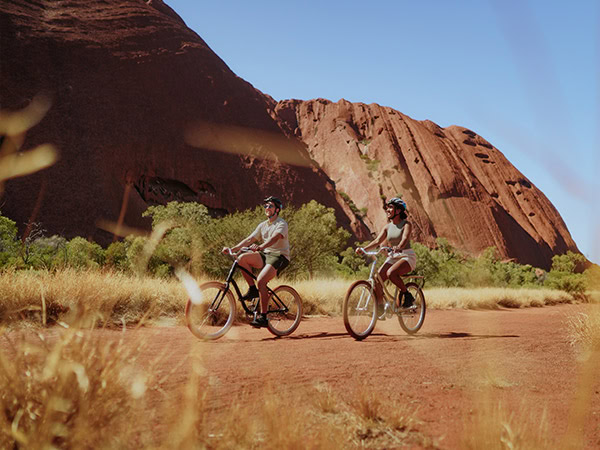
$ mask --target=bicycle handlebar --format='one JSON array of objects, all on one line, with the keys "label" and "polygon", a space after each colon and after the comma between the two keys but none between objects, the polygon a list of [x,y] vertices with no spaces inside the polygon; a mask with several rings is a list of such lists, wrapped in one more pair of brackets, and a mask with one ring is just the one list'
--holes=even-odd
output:
[{"label": "bicycle handlebar", "polygon": [[232,252],[231,248],[225,247],[222,252],[227,255],[233,258],[234,259],[236,259],[239,254],[244,253],[250,251],[250,248],[248,247],[242,247],[239,252],[235,253]]},{"label": "bicycle handlebar", "polygon": [[361,253],[368,256],[372,256],[374,257],[378,255],[383,252],[391,253],[394,250],[390,247],[382,247],[378,250],[376,251],[372,251],[366,252],[363,248],[359,247],[356,249],[361,251],[359,252]]}]

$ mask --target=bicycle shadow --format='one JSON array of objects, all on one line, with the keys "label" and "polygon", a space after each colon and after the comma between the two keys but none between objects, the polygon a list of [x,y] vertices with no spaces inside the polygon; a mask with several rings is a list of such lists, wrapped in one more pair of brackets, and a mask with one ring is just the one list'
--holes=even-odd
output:
[{"label": "bicycle shadow", "polygon": [[[466,332],[425,333],[421,333],[413,335],[393,335],[381,332],[374,332],[361,342],[372,342],[398,340],[433,339],[457,339],[476,340],[487,339],[510,338],[519,338],[520,335],[507,334],[491,335],[474,334]],[[324,339],[328,340],[337,339],[350,339],[354,340],[347,332],[318,332],[316,333],[305,333],[283,337],[273,336],[260,339],[263,341],[270,341],[280,339],[300,340],[311,339]]]},{"label": "bicycle shadow", "polygon": [[328,332],[319,332],[314,334],[309,333],[305,333],[296,335],[292,335],[283,337],[274,336],[267,338],[261,339],[264,341],[280,339],[302,340],[307,339],[337,339],[351,336],[345,332],[338,332],[334,333]]},{"label": "bicycle shadow", "polygon": [[392,335],[380,332],[374,332],[367,338],[373,341],[379,340],[382,341],[389,341],[390,338],[397,340],[434,339],[461,339],[470,340],[493,339],[516,338],[522,337],[520,335],[508,334],[474,334],[467,332],[455,332],[433,333],[420,333],[413,335]]}]

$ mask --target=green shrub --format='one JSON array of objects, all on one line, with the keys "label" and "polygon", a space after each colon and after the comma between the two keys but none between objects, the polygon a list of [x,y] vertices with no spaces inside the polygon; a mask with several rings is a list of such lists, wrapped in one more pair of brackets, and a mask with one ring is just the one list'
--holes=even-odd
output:
[{"label": "green shrub", "polygon": [[568,251],[566,254],[552,256],[552,267],[546,278],[544,284],[548,287],[565,291],[571,293],[582,294],[586,289],[586,278],[582,273],[584,263],[587,261],[583,255]]},{"label": "green shrub", "polygon": [[129,270],[129,264],[127,256],[127,244],[122,241],[115,241],[109,245],[105,252],[105,264],[109,267],[116,270],[125,272]]},{"label": "green shrub", "polygon": [[326,275],[334,273],[338,262],[338,256],[345,246],[350,236],[349,232],[338,226],[333,208],[328,208],[313,200],[296,210],[290,208],[289,224],[290,230],[289,234],[292,260],[290,265],[286,271],[286,275],[307,275],[311,278],[318,273]]},{"label": "green shrub", "polygon": [[581,274],[576,274],[565,272],[555,271],[553,270],[549,272],[545,282],[545,286],[574,294],[580,294],[585,292],[586,286],[585,277]]},{"label": "green shrub", "polygon": [[64,237],[56,235],[49,237],[40,237],[28,244],[28,250],[27,248],[28,257],[26,263],[27,267],[38,269],[44,269],[48,270],[62,264],[67,258],[67,241]]},{"label": "green shrub", "polygon": [[65,244],[64,251],[58,252],[54,260],[58,266],[77,268],[79,269],[86,268],[98,268],[104,264],[105,256],[104,251],[102,247],[81,237],[75,237]]},{"label": "green shrub", "polygon": [[552,260],[552,264],[551,271],[570,273],[579,273],[583,272],[584,266],[586,259],[582,254],[575,253],[571,251],[567,251],[567,253],[561,255],[557,255],[553,256]]},{"label": "green shrub", "polygon": [[0,215],[0,267],[15,265],[18,255],[19,243],[17,239],[17,227],[15,222],[8,218]]},{"label": "green shrub", "polygon": [[214,277],[221,278],[227,275],[231,264],[231,259],[220,252],[225,247],[233,247],[253,232],[257,225],[266,218],[262,207],[257,207],[252,210],[248,210],[227,215],[221,218],[213,219],[198,230],[196,242],[197,250],[193,263],[193,269]]}]

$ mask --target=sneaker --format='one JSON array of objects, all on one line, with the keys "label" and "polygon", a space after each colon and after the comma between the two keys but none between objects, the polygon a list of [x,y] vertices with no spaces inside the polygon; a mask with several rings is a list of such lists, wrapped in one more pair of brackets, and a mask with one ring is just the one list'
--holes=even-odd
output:
[{"label": "sneaker", "polygon": [[402,308],[409,308],[414,305],[414,299],[413,295],[409,292],[408,291],[404,293],[404,300],[402,304]]},{"label": "sneaker", "polygon": [[252,326],[256,328],[267,327],[268,325],[268,320],[265,314],[259,313],[255,314],[254,318],[250,324]]},{"label": "sneaker", "polygon": [[382,316],[385,312],[385,305],[382,303],[378,303],[377,306],[377,314],[378,316]]},{"label": "sneaker", "polygon": [[241,300],[250,300],[259,297],[259,292],[256,286],[252,285],[253,286],[250,286],[248,290],[241,298]]}]

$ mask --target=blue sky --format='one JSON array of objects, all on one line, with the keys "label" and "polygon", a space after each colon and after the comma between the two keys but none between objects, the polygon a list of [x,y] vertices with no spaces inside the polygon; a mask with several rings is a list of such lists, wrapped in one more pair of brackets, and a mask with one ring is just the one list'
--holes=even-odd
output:
[{"label": "blue sky", "polygon": [[600,214],[595,197],[600,188],[600,2],[593,0],[556,1],[550,0],[444,0],[416,1],[400,0],[283,2],[279,0],[200,2],[196,0],[165,0],[236,74],[276,100],[325,98],[335,102],[342,98],[353,102],[376,103],[393,108],[417,120],[429,119],[441,126],[460,125],[475,131],[493,144],[548,197],[560,213],[580,250],[592,261],[600,264]]}]

